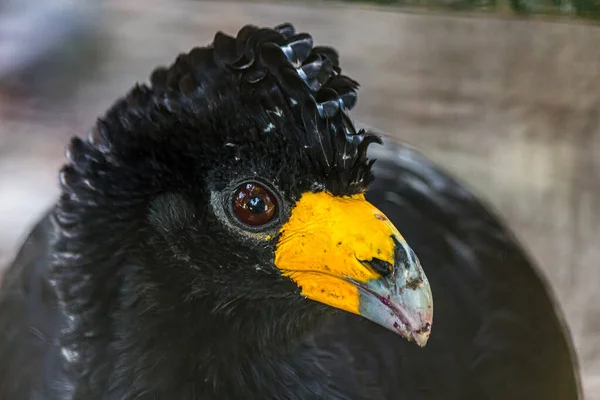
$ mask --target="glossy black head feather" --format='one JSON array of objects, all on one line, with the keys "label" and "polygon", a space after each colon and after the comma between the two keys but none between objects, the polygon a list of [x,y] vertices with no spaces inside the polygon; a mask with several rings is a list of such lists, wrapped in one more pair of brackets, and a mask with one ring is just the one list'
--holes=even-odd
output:
[{"label": "glossy black head feather", "polygon": [[[372,179],[370,163],[366,156],[369,143],[381,141],[377,135],[363,131],[357,132],[347,113],[356,103],[357,82],[341,74],[338,55],[333,48],[314,46],[309,34],[296,34],[292,25],[285,24],[272,29],[244,26],[235,38],[219,32],[210,46],[194,49],[188,53],[180,55],[170,67],[157,69],[152,73],[149,86],[138,85],[123,99],[117,102],[99,122],[86,145],[79,142],[72,147],[83,150],[91,158],[98,158],[123,165],[132,163],[132,153],[138,153],[143,149],[155,153],[154,147],[168,149],[168,144],[198,141],[193,136],[202,135],[207,147],[211,145],[220,150],[224,142],[236,145],[236,135],[226,131],[238,131],[250,112],[255,121],[246,121],[246,125],[254,123],[264,127],[264,132],[245,139],[263,143],[256,146],[270,146],[269,142],[278,143],[273,147],[286,147],[307,168],[306,173],[316,178],[314,190],[327,190],[337,195],[349,195],[364,191]],[[186,126],[184,121],[194,121],[199,118],[212,119],[211,123],[217,128],[210,132],[194,131],[193,123]],[[214,121],[220,119],[238,118],[238,125],[234,127],[227,121]],[[247,105],[246,114],[240,111],[239,101]],[[180,132],[167,134],[169,127]],[[221,138],[209,138],[212,134]]]}]

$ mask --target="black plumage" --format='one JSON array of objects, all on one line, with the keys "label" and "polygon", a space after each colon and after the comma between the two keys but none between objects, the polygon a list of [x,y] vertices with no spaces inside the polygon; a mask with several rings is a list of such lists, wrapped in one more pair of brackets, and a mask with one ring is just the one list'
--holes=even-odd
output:
[{"label": "black plumage", "polygon": [[[0,400],[47,399],[572,399],[578,398],[578,371],[569,336],[551,296],[531,261],[504,225],[466,189],[411,148],[391,143],[367,150],[379,137],[372,132],[356,131],[347,111],[355,105],[358,83],[341,74],[337,52],[329,47],[314,47],[310,35],[297,33],[286,23],[272,30],[246,26],[233,38],[218,32],[212,45],[179,56],[172,66],[155,70],[148,85],[137,86],[99,120],[87,140],[74,138],[66,151],[69,162],[60,173],[61,198],[30,235],[2,282],[0,297]],[[367,198],[399,228],[421,261],[429,279],[436,305],[433,328],[428,346],[421,348],[366,320],[303,298],[298,287],[273,266],[280,226],[303,193],[325,191],[341,197],[364,192],[370,183]],[[224,203],[237,184],[252,177],[272,190],[280,204],[280,219],[261,232],[235,225]]]}]

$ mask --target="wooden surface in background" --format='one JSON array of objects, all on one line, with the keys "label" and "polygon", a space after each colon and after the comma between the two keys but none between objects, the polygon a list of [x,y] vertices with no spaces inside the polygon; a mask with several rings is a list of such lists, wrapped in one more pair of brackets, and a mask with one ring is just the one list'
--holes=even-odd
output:
[{"label": "wooden surface in background", "polygon": [[0,263],[8,261],[28,228],[57,195],[56,172],[62,162],[63,148],[69,135],[84,135],[96,117],[137,81],[145,81],[154,66],[171,62],[179,52],[211,42],[217,29],[233,34],[245,23],[271,26],[290,20],[301,30],[311,32],[316,42],[332,45],[341,52],[343,71],[363,84],[354,118],[416,145],[472,187],[504,216],[541,265],[558,296],[574,336],[582,362],[588,399],[600,399],[600,294],[596,291],[600,283],[600,27],[556,23],[408,14],[341,5],[303,5],[151,0],[107,0],[104,14],[108,39],[96,44],[105,54],[87,77],[77,84],[70,96],[52,95],[18,104],[0,97]]}]

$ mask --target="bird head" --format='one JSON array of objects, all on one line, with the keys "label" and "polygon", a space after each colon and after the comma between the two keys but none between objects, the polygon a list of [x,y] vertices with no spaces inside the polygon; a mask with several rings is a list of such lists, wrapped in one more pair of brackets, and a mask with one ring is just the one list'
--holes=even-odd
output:
[{"label": "bird head", "polygon": [[424,346],[428,339],[432,320],[432,297],[429,284],[417,257],[394,224],[363,196],[373,178],[367,152],[369,144],[381,141],[376,134],[356,130],[348,114],[356,101],[357,82],[341,74],[337,52],[329,47],[315,47],[309,34],[298,34],[286,23],[272,30],[246,26],[234,38],[218,32],[212,45],[181,55],[171,67],[155,69],[148,85],[136,86],[128,95],[116,103],[96,125],[87,140],[73,139],[67,153],[70,163],[61,170],[62,195],[56,219],[71,242],[105,247],[111,258],[142,266],[143,290],[177,298],[188,303],[208,298],[213,299],[212,314],[231,312],[237,304],[277,304],[284,311],[298,306],[344,310],[364,317]]}]

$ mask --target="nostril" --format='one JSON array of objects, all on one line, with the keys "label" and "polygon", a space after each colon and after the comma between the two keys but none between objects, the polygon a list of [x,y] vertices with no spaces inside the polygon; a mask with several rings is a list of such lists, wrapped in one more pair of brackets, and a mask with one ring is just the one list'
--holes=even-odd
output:
[{"label": "nostril", "polygon": [[392,237],[395,245],[394,254],[394,264],[397,266],[404,266],[404,268],[408,268],[409,270],[414,263],[411,255],[409,260],[409,254],[413,250],[404,246],[394,237]]},{"label": "nostril", "polygon": [[384,277],[387,277],[391,275],[393,271],[393,265],[388,262],[374,257],[368,261],[362,261],[369,266],[378,273]]}]

